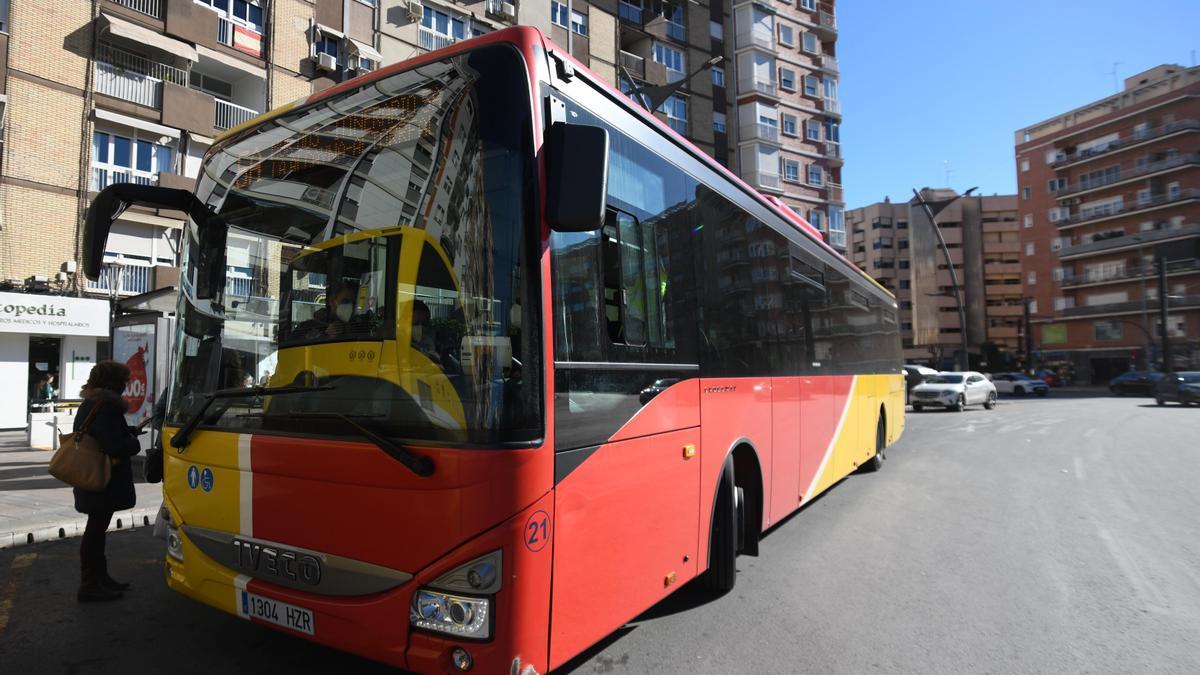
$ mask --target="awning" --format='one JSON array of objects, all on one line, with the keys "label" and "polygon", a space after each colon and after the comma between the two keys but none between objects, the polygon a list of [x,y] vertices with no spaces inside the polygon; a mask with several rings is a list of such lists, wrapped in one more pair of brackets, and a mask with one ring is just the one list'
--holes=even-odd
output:
[{"label": "awning", "polygon": [[316,23],[315,26],[318,31],[327,36],[334,37],[340,40],[345,38],[345,34],[342,32],[319,23]]},{"label": "awning", "polygon": [[197,45],[196,50],[199,56],[216,61],[224,65],[261,79],[266,79],[266,69],[246,62],[242,60],[214,50],[207,48],[202,45]]},{"label": "awning", "polygon": [[142,130],[176,139],[180,137],[180,131],[174,128],[151,122],[138,118],[117,113],[97,107],[94,111],[94,118]]},{"label": "awning", "polygon": [[212,137],[203,135],[192,132],[186,132],[188,137],[189,141],[207,146],[211,146],[216,140]]},{"label": "awning", "polygon": [[197,51],[193,46],[185,42],[171,38],[120,18],[102,13],[97,19],[97,24],[100,34],[108,34],[148,46],[193,62],[198,60]]},{"label": "awning", "polygon": [[360,57],[368,59],[377,63],[382,63],[383,59],[382,55],[371,46],[350,38],[349,41],[351,44],[352,50],[357,52]]}]

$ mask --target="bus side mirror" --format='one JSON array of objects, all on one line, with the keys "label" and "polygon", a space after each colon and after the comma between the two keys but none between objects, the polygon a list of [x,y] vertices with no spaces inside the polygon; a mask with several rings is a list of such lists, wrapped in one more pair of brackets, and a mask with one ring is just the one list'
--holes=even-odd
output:
[{"label": "bus side mirror", "polygon": [[546,216],[552,229],[559,232],[585,232],[599,229],[604,221],[607,191],[608,148],[608,130],[594,126],[559,123],[552,124],[547,131],[543,147],[547,179]]},{"label": "bus side mirror", "polygon": [[113,224],[130,205],[139,204],[188,212],[198,223],[208,219],[210,212],[190,191],[127,183],[116,183],[105,188],[97,196],[87,210],[84,223],[82,262],[85,276],[92,281],[99,279],[107,238]]}]

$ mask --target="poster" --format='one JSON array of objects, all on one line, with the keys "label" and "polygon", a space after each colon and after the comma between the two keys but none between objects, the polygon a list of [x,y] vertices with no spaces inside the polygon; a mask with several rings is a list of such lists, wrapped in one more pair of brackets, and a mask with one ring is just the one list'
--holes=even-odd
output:
[{"label": "poster", "polygon": [[113,329],[112,355],[114,360],[126,364],[130,371],[130,381],[123,395],[129,407],[126,413],[127,424],[135,426],[151,416],[157,394],[153,389],[155,360],[155,325],[151,323],[135,325],[118,326]]}]

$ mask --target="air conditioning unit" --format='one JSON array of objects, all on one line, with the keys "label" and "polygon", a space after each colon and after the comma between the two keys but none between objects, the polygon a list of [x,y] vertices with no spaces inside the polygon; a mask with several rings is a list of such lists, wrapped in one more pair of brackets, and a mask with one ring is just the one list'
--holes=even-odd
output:
[{"label": "air conditioning unit", "polygon": [[419,20],[423,15],[424,6],[420,0],[406,0],[406,6],[408,14],[410,20]]},{"label": "air conditioning unit", "polygon": [[502,2],[500,5],[500,11],[501,15],[511,20],[515,20],[516,16],[516,8],[514,3],[506,2]]},{"label": "air conditioning unit", "polygon": [[316,65],[319,70],[336,71],[337,67],[336,57],[330,54],[324,53],[318,53],[316,56]]}]

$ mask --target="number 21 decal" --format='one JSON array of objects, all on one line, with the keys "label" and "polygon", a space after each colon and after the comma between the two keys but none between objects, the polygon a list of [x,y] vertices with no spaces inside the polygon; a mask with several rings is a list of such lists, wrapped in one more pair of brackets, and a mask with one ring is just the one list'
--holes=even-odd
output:
[{"label": "number 21 decal", "polygon": [[550,524],[548,515],[545,511],[539,510],[530,515],[525,524],[524,529],[524,540],[526,548],[534,552],[542,550],[548,541]]}]

